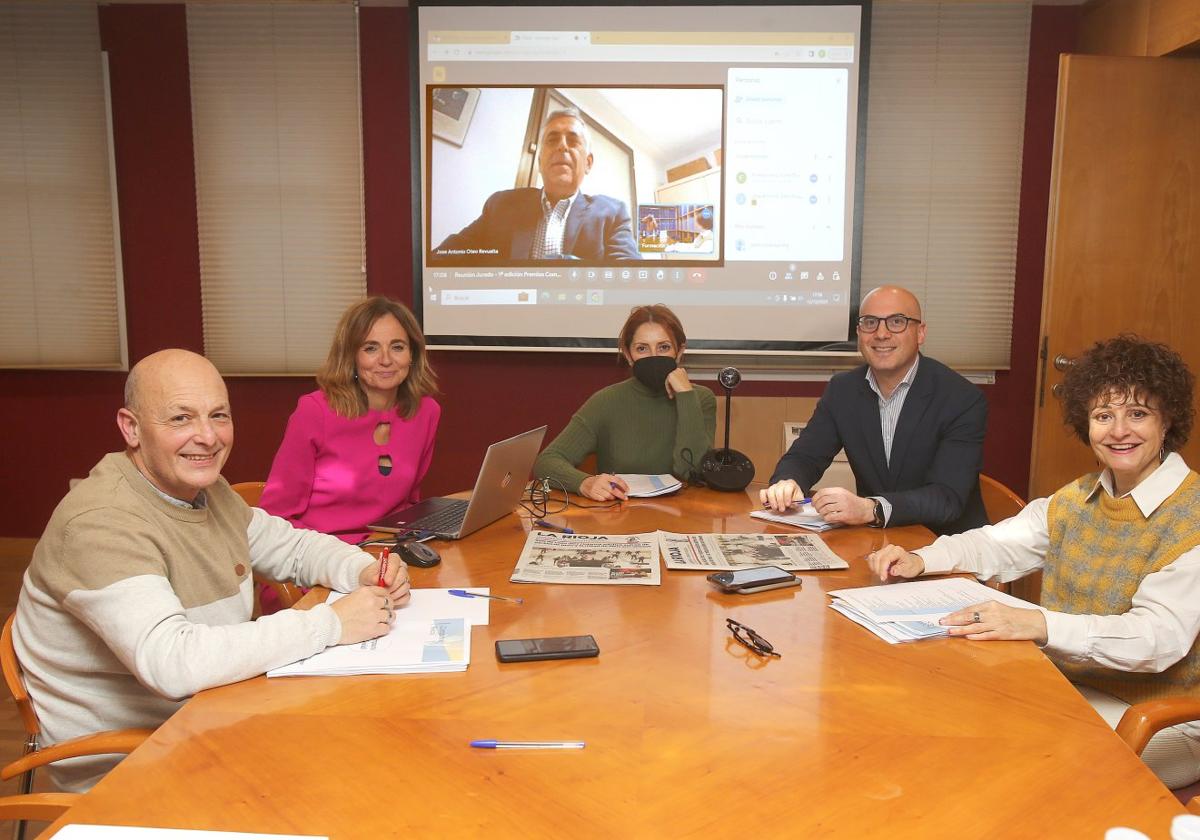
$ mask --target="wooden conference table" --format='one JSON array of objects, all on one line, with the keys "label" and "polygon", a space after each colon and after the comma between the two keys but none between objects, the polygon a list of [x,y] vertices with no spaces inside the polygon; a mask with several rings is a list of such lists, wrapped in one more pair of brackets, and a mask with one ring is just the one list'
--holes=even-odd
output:
[{"label": "wooden conference table", "polygon": [[[490,625],[472,632],[472,663],[465,673],[335,678],[256,679],[204,692],[190,701],[59,823],[86,822],[370,838],[397,836],[582,837],[1102,837],[1106,828],[1123,824],[1165,838],[1171,818],[1184,810],[1031,643],[941,640],[890,646],[828,608],[826,590],[869,583],[864,555],[887,539],[913,548],[930,541],[925,528],[844,529],[824,535],[833,549],[852,563],[848,571],[805,573],[803,587],[745,596],[719,594],[699,572],[666,572],[661,586],[516,585],[508,581],[529,526],[514,514],[457,543],[438,543],[442,565],[410,572],[417,587],[485,586],[526,599],[523,605],[492,602]],[[675,496],[633,501],[616,510],[577,510],[551,517],[586,533],[630,533],[656,529],[731,533],[792,530],[749,518],[749,496],[690,488]],[[492,654],[495,639],[593,633],[602,652],[597,659],[499,665]],[[476,738],[587,741],[585,750],[497,751],[468,748]],[[764,661],[733,641],[724,624],[729,615],[754,628],[784,654]]]}]

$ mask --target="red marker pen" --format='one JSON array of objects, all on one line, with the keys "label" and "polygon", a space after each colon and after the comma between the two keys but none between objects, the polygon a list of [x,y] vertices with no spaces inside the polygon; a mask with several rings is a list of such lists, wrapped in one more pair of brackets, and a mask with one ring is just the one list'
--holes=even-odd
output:
[{"label": "red marker pen", "polygon": [[385,546],[380,556],[380,566],[378,582],[378,586],[386,589],[388,585],[386,582],[386,575],[388,567],[388,562],[390,550],[389,547]]}]

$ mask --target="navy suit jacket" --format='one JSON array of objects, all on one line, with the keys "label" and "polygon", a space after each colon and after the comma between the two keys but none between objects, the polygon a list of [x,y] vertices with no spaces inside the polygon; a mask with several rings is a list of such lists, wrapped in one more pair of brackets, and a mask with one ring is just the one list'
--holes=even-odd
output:
[{"label": "navy suit jacket", "polygon": [[793,478],[806,493],[819,480],[839,450],[844,447],[857,482],[857,495],[883,497],[893,506],[889,525],[923,524],[938,534],[953,534],[988,524],[978,482],[988,406],[981,390],[936,360],[922,356],[897,424],[889,462],[885,459],[878,399],[866,381],[866,365],[833,377],[815,409],[813,417],[780,461],[770,482]]},{"label": "navy suit jacket", "polygon": [[[513,260],[531,260],[533,238],[542,214],[540,188],[521,188],[493,193],[485,203],[482,214],[461,231],[446,238],[434,252],[434,256],[443,258],[465,256],[470,259]],[[641,259],[633,234],[629,211],[624,203],[608,196],[579,194],[571,207],[565,226],[562,253],[589,262]],[[456,249],[476,249],[481,253],[462,255],[444,253]]]}]

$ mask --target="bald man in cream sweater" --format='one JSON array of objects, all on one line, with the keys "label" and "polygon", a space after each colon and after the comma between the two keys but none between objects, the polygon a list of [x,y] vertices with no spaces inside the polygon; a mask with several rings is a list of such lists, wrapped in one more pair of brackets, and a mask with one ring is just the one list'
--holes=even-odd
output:
[{"label": "bald man in cream sweater", "polygon": [[[183,350],[166,350],[145,358],[131,370],[117,422],[127,449],[106,455],[55,509],[25,574],[14,629],[15,645],[43,731],[45,745],[104,730],[159,725],[196,691],[249,678],[314,654],[331,645],[360,642],[387,633],[395,609],[408,601],[408,577],[402,563],[391,566],[383,586],[378,586],[379,562],[332,536],[293,528],[288,522],[246,505],[219,474],[233,444],[233,422],[224,381],[206,358]],[[274,579],[324,585],[351,594],[332,605],[322,604],[309,611],[285,611],[251,622],[254,570]],[[51,765],[51,775],[60,788],[87,791],[121,756],[77,758]]]}]

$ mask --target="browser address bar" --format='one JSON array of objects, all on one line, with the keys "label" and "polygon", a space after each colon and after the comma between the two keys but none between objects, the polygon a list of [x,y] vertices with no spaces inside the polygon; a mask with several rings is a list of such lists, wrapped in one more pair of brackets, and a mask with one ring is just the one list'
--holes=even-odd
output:
[{"label": "browser address bar", "polygon": [[696,32],[505,30],[452,31],[439,30],[428,33],[427,60],[431,62],[460,61],[689,62],[755,62],[852,63],[855,59],[855,34],[846,32]]},{"label": "browser address bar", "polygon": [[579,42],[557,43],[523,41],[509,44],[429,44],[427,61],[434,62],[457,61],[468,62],[513,61],[637,62],[717,62],[792,61],[810,63],[850,63],[854,61],[854,47],[817,44],[780,45],[607,45],[585,44]]}]

